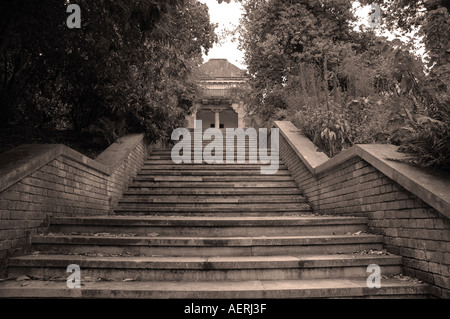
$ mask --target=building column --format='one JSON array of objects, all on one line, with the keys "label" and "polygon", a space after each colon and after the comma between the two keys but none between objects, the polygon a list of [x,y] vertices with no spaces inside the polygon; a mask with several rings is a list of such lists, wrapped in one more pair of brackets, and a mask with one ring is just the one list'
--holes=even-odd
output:
[{"label": "building column", "polygon": [[197,113],[196,111],[192,113],[192,118],[193,128],[195,128],[196,124],[196,117]]},{"label": "building column", "polygon": [[216,111],[215,114],[215,128],[219,128],[220,126],[220,112]]},{"label": "building column", "polygon": [[190,116],[188,116],[188,124],[189,128],[195,128],[196,124],[197,116],[198,111],[200,110],[198,105],[196,105],[192,111]]},{"label": "building column", "polygon": [[238,117],[238,127],[241,128],[245,128],[245,122],[244,111],[243,102],[238,102],[240,103],[232,103],[232,107],[235,112],[237,113]]},{"label": "building column", "polygon": [[219,109],[212,109],[212,110],[215,114],[215,128],[220,128],[220,112],[223,110]]}]

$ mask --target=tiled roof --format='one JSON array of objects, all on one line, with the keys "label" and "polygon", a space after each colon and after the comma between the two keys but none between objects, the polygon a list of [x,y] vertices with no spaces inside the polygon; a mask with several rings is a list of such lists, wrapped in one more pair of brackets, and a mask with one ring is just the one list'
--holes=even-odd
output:
[{"label": "tiled roof", "polygon": [[199,72],[202,78],[241,78],[245,76],[245,72],[236,66],[231,63],[226,59],[211,59],[199,67]]}]

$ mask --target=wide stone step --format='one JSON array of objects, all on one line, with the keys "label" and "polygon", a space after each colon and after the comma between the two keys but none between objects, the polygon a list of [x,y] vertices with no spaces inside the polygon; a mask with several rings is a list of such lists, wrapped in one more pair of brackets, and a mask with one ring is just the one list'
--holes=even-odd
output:
[{"label": "wide stone step", "polygon": [[[184,160],[180,163],[175,163],[172,158],[158,159],[148,160],[143,164],[148,165],[183,165],[181,164],[188,165],[253,165],[266,166],[276,162],[273,161],[271,162],[262,162],[259,157],[255,159],[254,157],[245,156],[244,158],[239,158],[239,162],[237,158],[228,160],[224,157],[222,161],[220,159],[218,160],[212,159],[212,163],[211,161],[206,162],[204,158],[201,161],[192,157],[189,159],[181,159]],[[285,165],[280,159],[277,165]]]},{"label": "wide stone step", "polygon": [[[153,163],[155,164],[145,164],[142,166],[142,170],[161,169],[163,170],[168,169],[177,169],[182,170],[186,169],[193,170],[204,170],[221,169],[219,170],[255,171],[259,172],[262,166],[267,164],[262,165],[257,163],[245,163],[241,164],[225,163],[216,163],[212,164],[204,163],[185,163],[177,164],[173,163],[161,164]],[[287,167],[283,164],[279,164],[278,170],[287,170]]]},{"label": "wide stone step", "polygon": [[[166,154],[168,155],[152,155],[148,156],[144,162],[144,164],[168,164],[173,163],[171,154]],[[264,163],[260,161],[259,152],[258,154],[254,153],[251,153],[257,155],[257,159],[256,164],[263,165],[267,165],[267,163]],[[249,153],[246,153],[245,157],[246,161],[246,163],[250,163],[249,162],[248,160],[252,158]],[[227,163],[226,155],[224,153],[223,162]],[[282,164],[285,163],[279,157],[279,163]],[[189,157],[191,158],[192,163],[194,163],[194,156]],[[234,164],[238,164],[236,156],[235,157]],[[204,160],[202,164],[207,164]],[[231,164],[233,163],[228,163]]]},{"label": "wide stone step", "polygon": [[[194,144],[192,141],[190,144],[191,150],[192,152],[196,151],[198,152],[205,149],[205,147],[208,147],[208,151],[213,151],[216,146],[223,149],[224,154],[227,150],[227,146],[233,149],[229,151],[243,150],[241,149],[258,151],[260,144],[257,140],[248,141],[247,139],[244,143],[237,142],[231,143],[233,142],[227,143],[225,139],[222,143],[217,143],[211,144],[211,141],[205,141],[202,143]],[[264,151],[270,152],[270,143],[268,149],[266,144],[264,148],[260,148]],[[180,147],[186,149],[189,143],[185,143]],[[178,143],[174,144],[178,146]],[[261,147],[263,146],[261,143]]]},{"label": "wide stone step", "polygon": [[[272,151],[271,147],[267,148],[249,148],[247,144],[244,148],[242,145],[236,145],[235,143],[234,149],[230,150],[230,154],[233,153],[235,154],[244,150],[248,153],[261,154],[266,155],[266,154],[270,155]],[[208,144],[202,145],[201,149],[197,149],[191,144],[190,154],[201,154],[210,153],[214,155],[214,149],[206,150],[208,152],[205,152],[205,148]],[[148,156],[168,155],[172,155],[172,149],[164,149],[162,150],[155,150],[150,152]],[[222,154],[227,154],[226,144],[222,150]],[[188,152],[190,150],[186,149],[185,150],[179,150],[179,154],[183,154],[183,151]],[[275,146],[273,152],[277,151]],[[175,149],[174,153],[177,154],[177,152]]]},{"label": "wide stone step", "polygon": [[327,235],[364,232],[367,228],[367,219],[362,217],[324,217],[312,216],[306,217],[284,216],[249,217],[185,217],[181,216],[175,217],[130,217],[120,216],[114,217],[109,216],[105,217],[75,217],[53,218],[49,231],[53,233],[81,234],[86,233],[106,233],[119,234],[132,233],[142,237],[151,234],[158,236],[207,236],[211,237],[248,236],[275,236],[281,234],[285,236],[298,236]]},{"label": "wide stone step", "polygon": [[[176,168],[168,169],[170,168],[162,169],[157,168],[153,169],[141,169],[137,176],[151,175],[178,176],[176,175],[187,176],[249,176],[256,177],[265,176],[261,173],[260,168],[254,169],[243,170],[237,169],[223,169],[217,170],[210,166],[203,169],[187,168]],[[281,169],[277,171],[270,174],[264,174],[267,176],[279,176],[281,175],[288,176],[290,180],[292,178],[288,170]]]},{"label": "wide stone step", "polygon": [[80,267],[83,281],[96,281],[100,278],[106,280],[123,280],[129,278],[140,281],[230,281],[253,280],[278,280],[344,278],[361,278],[367,275],[367,267],[372,264],[380,265],[381,273],[385,276],[401,274],[401,257],[396,256],[360,255],[291,256],[210,257],[120,257],[57,255],[43,255],[29,255],[10,259],[8,277],[17,277],[26,275],[35,279],[48,280],[65,280],[67,276],[66,270],[68,265],[75,264]]},{"label": "wide stone step", "polygon": [[119,200],[119,206],[116,211],[128,210],[159,211],[167,212],[180,210],[184,211],[188,210],[213,212],[218,211],[260,211],[272,208],[271,212],[278,211],[285,211],[288,209],[296,211],[304,211],[310,209],[308,204],[293,200],[286,202],[282,200],[275,200],[265,203],[246,201],[225,201],[213,200],[212,202],[196,201],[174,202],[165,202],[163,198],[162,200],[157,202],[133,201],[128,201],[125,199]]},{"label": "wide stone step", "polygon": [[[267,165],[271,163],[269,158],[269,162],[261,161],[261,158],[258,153],[245,153],[244,159],[243,163],[242,163],[242,157],[237,158],[237,152],[232,159],[226,157],[224,153],[222,158],[221,156],[216,163],[215,158],[211,159],[214,160],[214,164],[249,164]],[[156,164],[174,164],[172,156],[169,154],[164,155],[154,155],[146,159],[144,163],[149,165]],[[212,165],[210,161],[208,162],[205,161],[205,157],[200,157],[199,156],[195,157],[191,153],[191,156],[182,160],[185,161],[190,158],[190,164],[205,164]],[[277,162],[280,164],[284,164],[280,157]],[[199,158],[201,158],[202,162],[200,162]]]},{"label": "wide stone step", "polygon": [[152,256],[156,255],[167,256],[265,256],[285,254],[324,254],[353,253],[357,251],[382,249],[382,236],[369,235],[299,236],[269,237],[175,237],[161,236],[156,237],[142,236],[124,237],[107,235],[107,236],[57,235],[53,236],[43,235],[32,237],[33,249],[46,252],[122,254],[126,253],[136,256]]},{"label": "wide stone step", "polygon": [[[213,281],[197,282],[150,281],[144,282],[140,281],[114,282],[103,281],[97,282],[83,282],[82,289],[68,289],[66,282],[29,280],[24,287],[21,281],[10,281],[0,282],[0,298],[100,298],[111,299],[115,298],[148,299],[166,299],[170,298],[193,299],[247,299],[278,298],[283,299],[316,298],[428,298],[431,289],[427,285],[395,279],[386,279],[382,280],[381,288],[367,288],[366,278],[359,279],[327,279],[295,280],[233,281],[218,283]],[[218,310],[222,314],[227,314],[228,308]]]},{"label": "wide stone step", "polygon": [[265,205],[251,205],[245,208],[237,206],[232,207],[228,206],[205,206],[199,205],[195,206],[191,205],[181,206],[174,206],[158,207],[147,205],[145,207],[134,205],[121,204],[115,209],[115,213],[119,215],[138,215],[136,216],[147,215],[174,216],[266,216],[269,214],[276,214],[277,216],[290,215],[303,215],[311,212],[311,207],[307,204],[283,205],[284,206],[274,205],[269,206]]},{"label": "wide stone step", "polygon": [[[225,158],[222,163],[218,162],[210,163],[204,160],[200,163],[196,163],[192,158],[190,163],[185,163],[177,164],[170,158],[168,159],[156,159],[148,160],[144,161],[144,165],[143,168],[150,167],[156,165],[173,165],[177,166],[182,165],[191,165],[195,167],[199,166],[208,165],[213,165],[213,167],[220,167],[218,168],[225,167],[223,168],[239,166],[244,167],[249,167],[254,166],[259,167],[268,165],[271,163],[264,163],[259,160],[255,161],[250,161],[247,157],[244,163],[240,163],[236,160],[233,162],[227,162]],[[284,163],[279,162],[279,167],[285,168]]]},{"label": "wide stone step", "polygon": [[[154,158],[147,160],[143,163],[147,165],[162,164],[174,164],[176,163],[172,160],[171,156],[155,156]],[[235,158],[234,162],[227,162],[225,157],[222,164],[234,165],[232,164],[253,164],[262,165],[262,166],[270,164],[270,161],[269,163],[265,163],[261,162],[258,157],[256,162],[251,158],[247,156],[246,155],[244,163],[242,163],[238,162]],[[191,157],[191,164],[193,164],[197,165],[201,164],[214,165],[220,164],[219,162],[215,162],[212,164],[204,160],[200,163],[195,163],[193,157]],[[280,159],[279,164],[283,164]]]},{"label": "wide stone step", "polygon": [[148,204],[152,204],[152,205],[165,203],[175,205],[179,205],[192,203],[205,205],[207,206],[211,204],[225,204],[229,205],[238,204],[249,204],[260,203],[265,201],[271,204],[280,203],[306,203],[306,199],[300,195],[284,195],[276,194],[268,195],[264,194],[260,195],[256,194],[228,194],[230,195],[222,194],[221,195],[215,194],[203,194],[205,195],[197,194],[185,194],[169,195],[151,194],[142,194],[138,195],[132,194],[126,194],[118,203]]},{"label": "wide stone step", "polygon": [[[230,152],[237,152],[242,150],[256,152],[270,153],[272,151],[271,146],[262,148],[257,141],[251,142],[250,146],[248,141],[245,141],[245,145],[241,143],[231,143],[227,144],[226,142],[221,144],[217,143],[210,146],[211,142],[206,142],[198,144],[191,143],[191,150],[190,148],[191,153],[200,153],[204,152],[206,147],[209,146],[207,150],[208,153],[211,152],[214,154],[215,149],[213,148],[217,145],[219,147],[218,151],[220,152],[220,147],[222,146],[222,153],[227,153],[227,149],[228,145],[231,147]],[[186,143],[179,149],[174,151],[176,153],[178,150],[181,154],[184,151],[189,151],[187,145],[190,145]],[[162,152],[172,153],[172,149],[168,150],[170,151],[164,150]],[[274,146],[274,150],[276,153],[276,146]],[[150,155],[154,155],[154,152],[151,152]],[[256,145],[251,144],[251,143],[255,143]]]},{"label": "wide stone step", "polygon": [[219,195],[226,196],[242,195],[246,196],[251,195],[300,195],[302,194],[298,188],[292,187],[276,188],[272,187],[256,187],[252,188],[248,187],[233,188],[229,187],[228,188],[222,187],[218,188],[216,187],[212,188],[202,187],[188,187],[182,188],[178,187],[166,188],[159,188],[153,189],[143,185],[135,184],[129,187],[129,190],[124,192],[124,195],[162,195],[166,196],[171,195],[204,195],[215,196]]},{"label": "wide stone step", "polygon": [[195,176],[192,174],[182,174],[178,172],[174,172],[174,174],[169,176],[162,174],[158,175],[157,173],[149,174],[140,174],[134,178],[134,182],[193,182],[200,183],[204,185],[214,183],[216,187],[221,187],[221,185],[225,185],[242,186],[242,187],[256,185],[263,183],[272,187],[276,187],[273,185],[296,185],[295,183],[289,175],[271,175],[237,176]]},{"label": "wide stone step", "polygon": [[[161,189],[168,188],[204,189],[245,189],[257,188],[284,189],[296,187],[295,181],[290,180],[281,180],[276,182],[263,180],[257,181],[240,182],[236,181],[220,181],[216,178],[218,181],[202,181],[203,178],[199,177],[172,176],[172,177],[164,179],[164,181],[149,181],[145,178],[136,178],[129,187],[130,190],[137,188],[150,188],[154,189],[161,188]],[[164,178],[158,177],[159,180]]]}]

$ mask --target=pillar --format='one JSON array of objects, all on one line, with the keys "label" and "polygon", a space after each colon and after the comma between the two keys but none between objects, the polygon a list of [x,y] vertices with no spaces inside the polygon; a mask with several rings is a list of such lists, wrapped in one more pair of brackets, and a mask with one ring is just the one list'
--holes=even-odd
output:
[{"label": "pillar", "polygon": [[219,128],[220,126],[220,111],[216,110],[215,111],[215,128]]},{"label": "pillar", "polygon": [[198,105],[194,107],[190,116],[188,116],[188,122],[189,128],[195,128],[195,124],[197,119],[197,113],[199,110],[199,109]]},{"label": "pillar", "polygon": [[223,110],[221,109],[211,109],[215,114],[215,126],[213,127],[217,128],[220,128],[220,112]]},{"label": "pillar", "polygon": [[238,117],[238,127],[240,128],[244,128],[246,127],[245,122],[245,116],[244,111],[243,102],[238,102],[240,103],[232,103],[232,107],[235,112],[237,113]]}]

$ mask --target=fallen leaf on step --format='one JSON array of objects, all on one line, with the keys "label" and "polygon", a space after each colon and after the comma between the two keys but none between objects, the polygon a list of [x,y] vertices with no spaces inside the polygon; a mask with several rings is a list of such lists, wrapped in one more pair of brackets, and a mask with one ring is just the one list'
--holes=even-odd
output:
[{"label": "fallen leaf on step", "polygon": [[147,234],[147,236],[154,237],[156,237],[160,235],[161,234],[157,233],[154,232],[152,233]]},{"label": "fallen leaf on step", "polygon": [[359,235],[363,232],[362,231],[358,231],[358,232],[353,233],[353,235]]},{"label": "fallen leaf on step", "polygon": [[57,276],[53,277],[51,277],[47,280],[50,281],[57,281],[61,280],[61,278]]},{"label": "fallen leaf on step", "polygon": [[133,278],[127,278],[122,280],[124,281],[122,282],[128,282],[135,281],[135,279]]},{"label": "fallen leaf on step", "polygon": [[18,281],[30,280],[31,279],[27,276],[21,276],[15,279]]},{"label": "fallen leaf on step", "polygon": [[111,236],[111,234],[106,232],[102,232],[104,233],[95,233],[94,236]]}]

